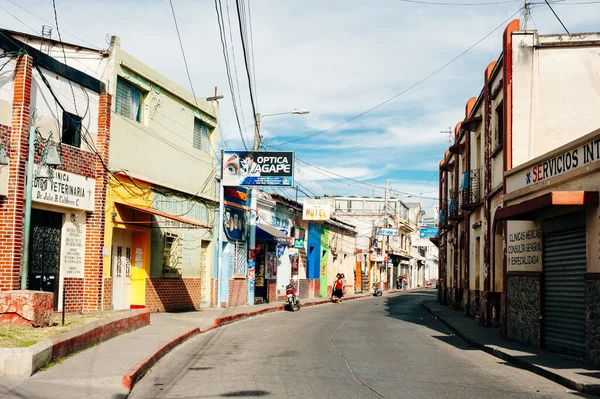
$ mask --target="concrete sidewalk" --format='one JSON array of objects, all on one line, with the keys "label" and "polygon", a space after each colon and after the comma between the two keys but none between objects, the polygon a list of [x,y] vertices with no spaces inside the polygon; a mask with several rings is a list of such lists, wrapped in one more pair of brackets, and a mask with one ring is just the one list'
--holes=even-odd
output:
[{"label": "concrete sidewalk", "polygon": [[516,366],[530,371],[554,381],[571,389],[590,394],[600,396],[600,371],[588,365],[584,362],[570,357],[560,355],[541,349],[506,340],[500,336],[500,327],[486,327],[469,317],[465,317],[461,311],[455,310],[436,301],[424,301],[423,306],[440,321],[452,330],[462,339],[471,345]]},{"label": "concrete sidewalk", "polygon": [[[114,338],[65,359],[60,363],[41,371],[26,379],[0,379],[0,397],[33,398],[48,398],[52,397],[71,398],[125,398],[135,383],[162,357],[175,347],[196,335],[235,321],[262,314],[284,310],[284,302],[249,306],[242,306],[220,309],[205,309],[197,311],[174,313],[155,313],[151,315],[150,325]],[[331,303],[329,299],[318,298],[302,301],[302,308]],[[373,296],[368,294],[347,295],[346,300],[358,299]],[[398,291],[389,291],[385,294],[394,293]]]}]

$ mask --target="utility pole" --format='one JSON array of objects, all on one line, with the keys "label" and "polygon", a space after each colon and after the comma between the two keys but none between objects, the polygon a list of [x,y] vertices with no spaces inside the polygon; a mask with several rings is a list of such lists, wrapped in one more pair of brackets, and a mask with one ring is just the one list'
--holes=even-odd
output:
[{"label": "utility pole", "polygon": [[[256,221],[258,216],[257,209],[257,189],[252,187],[251,192],[250,217],[249,252],[247,291],[247,301],[248,305],[254,305],[255,298],[254,283],[250,281],[250,276],[254,274],[249,271],[252,268],[256,269],[257,265],[255,263],[256,235]],[[256,113],[255,117],[256,123],[254,134],[253,148],[253,152],[259,151],[261,139],[260,132],[260,122],[261,120],[260,113]]]},{"label": "utility pole", "polygon": [[527,30],[528,23],[531,13],[529,0],[525,0],[524,4],[523,15],[523,30]]},{"label": "utility pole", "polygon": [[[386,179],[386,187],[384,199],[384,212],[386,228],[389,226],[388,221],[389,209],[388,211],[389,201],[389,181],[390,180]],[[386,272],[388,276],[388,290],[390,287],[391,279],[389,278],[390,274],[390,270],[388,270],[389,244],[389,235],[386,235],[386,240],[384,246],[384,261],[386,269]]]}]

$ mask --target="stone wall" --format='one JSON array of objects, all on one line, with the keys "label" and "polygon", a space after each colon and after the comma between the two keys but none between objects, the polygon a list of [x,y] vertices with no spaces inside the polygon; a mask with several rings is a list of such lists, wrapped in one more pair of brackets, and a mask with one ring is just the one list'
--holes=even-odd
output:
[{"label": "stone wall", "polygon": [[537,273],[531,273],[526,275],[522,274],[511,274],[507,275],[507,338],[516,341],[540,347],[540,293],[541,274]]},{"label": "stone wall", "polygon": [[594,278],[596,279],[586,279],[585,284],[586,314],[586,334],[587,338],[586,343],[586,360],[595,367],[600,367],[600,279]]}]

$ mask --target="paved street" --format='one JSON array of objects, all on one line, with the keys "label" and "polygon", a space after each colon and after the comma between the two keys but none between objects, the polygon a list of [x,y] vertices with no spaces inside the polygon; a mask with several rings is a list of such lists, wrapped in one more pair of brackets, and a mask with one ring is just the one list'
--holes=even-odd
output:
[{"label": "paved street", "polygon": [[251,397],[308,398],[417,398],[450,397],[504,398],[509,397],[573,397],[581,395],[534,374],[513,367],[496,358],[467,346],[424,310],[420,302],[434,297],[434,291],[420,292],[354,301],[302,310],[298,313],[284,312],[258,317],[231,325],[197,337],[176,349],[159,362],[133,390],[131,398]]}]

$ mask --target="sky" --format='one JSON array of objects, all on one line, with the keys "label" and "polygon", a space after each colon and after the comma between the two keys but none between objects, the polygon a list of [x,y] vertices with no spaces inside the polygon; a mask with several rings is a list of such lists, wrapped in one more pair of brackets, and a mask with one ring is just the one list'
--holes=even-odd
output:
[{"label": "sky", "polygon": [[[448,146],[448,135],[441,132],[463,120],[466,100],[481,93],[485,67],[500,55],[503,30],[510,20],[523,17],[521,0],[380,0],[373,1],[336,0],[243,0],[250,73],[257,112],[263,115],[307,108],[311,113],[304,115],[289,114],[266,116],[261,119],[261,132],[266,150],[295,151],[295,179],[299,186],[298,198],[327,195],[384,196],[387,179],[393,196],[408,202],[420,202],[429,217],[433,217],[433,206],[437,203],[439,162]],[[240,38],[240,30],[235,0],[221,0],[234,97],[229,86],[214,0],[172,0],[194,91],[200,97],[212,97],[216,86],[224,98],[220,101],[221,149],[244,150],[242,139],[251,146],[254,131],[253,110]],[[58,23],[64,41],[102,48],[108,47],[107,37],[118,35],[123,49],[185,88],[190,89],[169,0],[56,0]],[[43,25],[55,25],[51,0],[0,0],[0,27],[39,34]],[[600,31],[600,0],[552,0],[550,3],[570,33]],[[527,27],[543,34],[564,33],[563,27],[544,1],[531,0],[531,17]],[[295,199],[295,190],[285,188],[273,191]],[[232,98],[236,99],[242,130],[238,128]],[[58,39],[55,27],[52,38]]]}]

